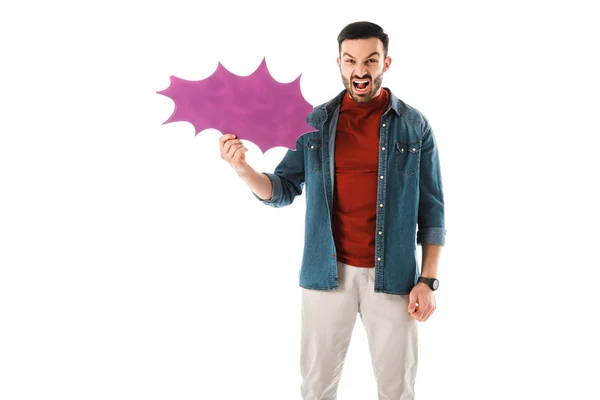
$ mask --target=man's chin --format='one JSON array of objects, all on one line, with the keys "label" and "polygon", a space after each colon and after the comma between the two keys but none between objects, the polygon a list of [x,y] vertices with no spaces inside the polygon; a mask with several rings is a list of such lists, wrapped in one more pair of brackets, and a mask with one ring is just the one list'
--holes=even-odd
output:
[{"label": "man's chin", "polygon": [[373,94],[369,92],[370,93],[367,93],[359,94],[353,91],[351,92],[351,96],[356,102],[363,103],[372,100],[373,96]]}]

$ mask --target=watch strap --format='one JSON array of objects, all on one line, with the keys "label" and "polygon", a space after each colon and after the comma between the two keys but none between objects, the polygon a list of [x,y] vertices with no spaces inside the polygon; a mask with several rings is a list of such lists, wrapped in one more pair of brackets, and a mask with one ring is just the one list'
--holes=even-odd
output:
[{"label": "watch strap", "polygon": [[433,285],[437,280],[436,278],[422,277],[423,276],[419,277],[418,282],[421,282],[427,284],[428,287],[432,290],[437,290],[437,287]]}]

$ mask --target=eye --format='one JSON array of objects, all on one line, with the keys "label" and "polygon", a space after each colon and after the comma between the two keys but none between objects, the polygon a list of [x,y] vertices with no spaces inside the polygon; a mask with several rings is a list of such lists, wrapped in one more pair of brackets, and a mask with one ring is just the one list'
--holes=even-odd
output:
[{"label": "eye", "polygon": [[353,63],[354,61],[355,60],[348,59],[347,58],[346,63]]}]

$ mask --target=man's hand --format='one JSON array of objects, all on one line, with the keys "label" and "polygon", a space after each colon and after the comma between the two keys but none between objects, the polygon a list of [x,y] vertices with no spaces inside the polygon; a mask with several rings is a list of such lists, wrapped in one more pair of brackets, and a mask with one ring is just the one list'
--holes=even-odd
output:
[{"label": "man's hand", "polygon": [[435,296],[432,290],[424,283],[421,282],[414,286],[409,295],[409,302],[408,311],[415,320],[422,322],[426,322],[436,309]]},{"label": "man's hand", "polygon": [[219,139],[219,145],[222,159],[226,161],[236,172],[239,177],[246,182],[246,183],[257,196],[263,200],[267,200],[271,199],[272,193],[272,183],[270,179],[266,174],[257,172],[246,161],[245,154],[248,150],[241,141],[233,134],[228,133],[222,135]]},{"label": "man's hand", "polygon": [[248,149],[243,144],[234,134],[224,134],[219,139],[221,158],[229,163],[239,175],[240,175],[248,170],[248,165],[245,159],[245,153]]}]

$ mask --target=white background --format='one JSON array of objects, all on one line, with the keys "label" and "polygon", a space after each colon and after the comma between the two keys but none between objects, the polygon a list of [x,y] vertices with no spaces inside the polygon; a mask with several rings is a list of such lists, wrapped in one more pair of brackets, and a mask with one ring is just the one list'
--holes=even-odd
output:
[{"label": "white background", "polygon": [[[155,93],[167,87],[171,75],[191,80],[208,78],[220,60],[232,72],[248,76],[265,56],[273,77],[286,83],[301,75],[302,94],[314,106],[329,99],[343,88],[336,64],[338,33],[346,23],[364,19],[380,23],[390,35],[391,67],[383,83],[430,119],[439,145],[446,197],[448,238],[441,260],[437,311],[430,321],[420,325],[420,363],[416,387],[419,399],[597,399],[598,346],[598,193],[598,23],[590,1],[513,1],[311,2],[132,2],[22,2],[0,7],[0,247],[0,399],[300,399],[299,341],[300,293],[298,274],[303,242],[304,196],[283,210],[262,206],[218,155],[218,131],[208,130],[195,136],[192,125],[181,122],[162,125],[174,108],[171,100]],[[377,399],[365,333],[358,318],[339,388],[339,400]],[[264,154],[249,142],[248,160],[257,170],[272,171],[286,150],[278,147]]]}]

